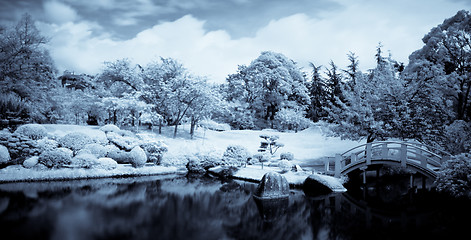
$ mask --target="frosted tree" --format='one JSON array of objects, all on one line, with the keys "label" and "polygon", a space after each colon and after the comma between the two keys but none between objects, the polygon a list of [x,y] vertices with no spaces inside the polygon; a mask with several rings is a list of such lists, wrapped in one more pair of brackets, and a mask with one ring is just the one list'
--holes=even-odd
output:
[{"label": "frosted tree", "polygon": [[404,85],[401,79],[396,76],[393,62],[387,59],[379,62],[376,68],[371,71],[370,74],[357,73],[355,84],[350,87],[344,89],[343,94],[344,99],[342,100],[335,95],[336,103],[331,105],[330,117],[336,125],[333,129],[334,133],[342,137],[357,140],[367,137],[367,142],[371,142],[378,138],[382,139],[399,134],[396,129],[401,123],[394,122],[400,112],[390,108],[390,106],[402,105],[398,100],[403,99],[404,91]]},{"label": "frosted tree", "polygon": [[322,66],[316,66],[312,63],[309,64],[312,68],[312,74],[311,81],[307,83],[310,99],[310,104],[307,109],[307,117],[311,119],[312,121],[317,122],[322,118],[327,116],[327,114],[323,107],[327,105],[329,96],[328,91],[325,80],[320,74],[320,70]]},{"label": "frosted tree", "polygon": [[0,94],[10,93],[14,94],[24,100],[28,105],[32,105],[31,117],[38,122],[47,122],[53,114],[53,107],[48,98],[48,94],[49,90],[57,86],[57,81],[55,80],[56,70],[49,53],[46,49],[47,38],[42,35],[36,27],[34,21],[30,15],[24,14],[16,26],[6,27],[0,27]]},{"label": "frosted tree", "polygon": [[[410,63],[408,68],[416,68],[421,65],[427,66],[430,65],[434,68],[435,75],[431,77],[426,73],[418,73],[416,81],[426,83],[433,88],[440,89],[443,94],[444,100],[453,110],[453,119],[471,121],[471,80],[470,76],[471,62],[471,15],[468,11],[462,10],[452,17],[446,20],[441,24],[431,30],[423,39],[424,47],[416,51],[409,57]],[[415,69],[411,72],[417,72]]]},{"label": "frosted tree", "polygon": [[305,118],[305,112],[299,109],[285,108],[284,108],[277,112],[277,113],[275,117],[275,120],[277,128],[281,130],[293,130],[298,133],[298,130],[302,130],[308,127],[310,123],[309,119]]},{"label": "frosted tree", "polygon": [[231,75],[227,78],[229,90],[235,92],[227,94],[228,101],[242,101],[248,103],[248,111],[253,113],[255,119],[262,120],[258,127],[264,127],[267,125],[273,126],[273,121],[277,112],[285,107],[300,107],[304,108],[308,105],[310,100],[306,86],[304,75],[292,60],[279,53],[269,52],[262,52],[260,56],[256,59],[248,66],[239,66],[238,73]]}]

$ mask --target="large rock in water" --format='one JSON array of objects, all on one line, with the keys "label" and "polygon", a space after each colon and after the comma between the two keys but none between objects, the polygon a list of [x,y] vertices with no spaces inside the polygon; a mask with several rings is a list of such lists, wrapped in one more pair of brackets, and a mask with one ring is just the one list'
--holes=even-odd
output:
[{"label": "large rock in water", "polygon": [[314,196],[323,195],[333,192],[345,192],[346,190],[339,179],[331,176],[316,174],[311,174],[305,181],[303,185],[303,189],[306,195],[310,196]]},{"label": "large rock in water", "polygon": [[274,172],[268,172],[263,176],[261,181],[259,184],[254,197],[261,199],[270,199],[285,198],[289,197],[289,184],[285,177],[278,173]]}]

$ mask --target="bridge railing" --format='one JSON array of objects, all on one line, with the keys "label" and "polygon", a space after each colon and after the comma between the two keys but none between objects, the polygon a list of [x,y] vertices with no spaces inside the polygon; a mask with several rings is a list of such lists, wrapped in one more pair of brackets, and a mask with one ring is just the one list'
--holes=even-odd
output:
[{"label": "bridge railing", "polygon": [[[445,161],[449,159],[449,154],[440,151],[436,149],[431,149],[444,154],[442,156],[430,150],[428,146],[416,143],[387,141],[380,142],[376,142],[359,145],[341,154],[336,155],[335,160],[335,167],[334,174],[336,177],[340,177],[340,172],[344,169],[346,169],[356,164],[365,162],[367,166],[370,165],[372,160],[383,160],[396,161],[405,167],[408,163],[422,167],[424,169],[428,169],[439,168]],[[329,162],[327,159],[325,167],[326,171],[330,170]]]}]

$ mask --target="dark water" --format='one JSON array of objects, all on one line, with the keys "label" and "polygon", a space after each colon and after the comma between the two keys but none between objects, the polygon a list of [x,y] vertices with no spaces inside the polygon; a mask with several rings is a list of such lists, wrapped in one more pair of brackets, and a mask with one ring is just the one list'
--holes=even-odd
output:
[{"label": "dark water", "polygon": [[418,194],[410,193],[401,185],[385,185],[379,187],[358,188],[347,193],[324,196],[309,197],[299,190],[292,191],[288,200],[258,202],[252,197],[256,184],[240,182],[222,182],[216,179],[203,177],[193,178],[170,176],[165,178],[153,177],[55,182],[0,184],[0,239],[182,239],[398,239],[442,239],[469,236],[471,214],[469,201],[454,201],[429,193]]}]

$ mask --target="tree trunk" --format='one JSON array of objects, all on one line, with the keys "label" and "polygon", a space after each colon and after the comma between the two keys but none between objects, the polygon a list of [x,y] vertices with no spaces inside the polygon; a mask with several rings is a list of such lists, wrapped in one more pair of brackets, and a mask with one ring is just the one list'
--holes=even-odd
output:
[{"label": "tree trunk", "polygon": [[376,139],[376,134],[372,133],[370,133],[367,138],[367,143],[371,143],[372,142]]},{"label": "tree trunk", "polygon": [[195,118],[193,117],[191,117],[190,132],[191,139],[193,139],[195,128],[197,122]]},{"label": "tree trunk", "polygon": [[175,123],[174,131],[173,138],[176,138],[177,134],[178,123]]},{"label": "tree trunk", "polygon": [[162,134],[162,127],[163,123],[162,119],[159,119],[159,131],[158,129],[159,134]]}]

